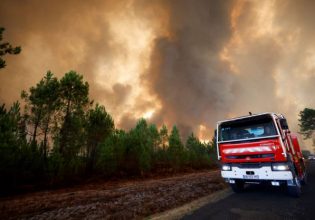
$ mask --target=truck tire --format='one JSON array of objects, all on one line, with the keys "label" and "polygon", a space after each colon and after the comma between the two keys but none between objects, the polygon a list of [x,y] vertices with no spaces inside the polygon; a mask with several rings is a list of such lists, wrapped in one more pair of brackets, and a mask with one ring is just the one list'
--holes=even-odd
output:
[{"label": "truck tire", "polygon": [[242,181],[237,181],[233,184],[230,184],[231,189],[236,193],[239,193],[244,191],[244,182]]},{"label": "truck tire", "polygon": [[296,178],[295,179],[295,185],[291,185],[293,186],[289,185],[287,187],[287,191],[290,196],[297,197],[297,198],[301,196],[301,185],[300,181]]},{"label": "truck tire", "polygon": [[303,173],[303,178],[301,179],[301,183],[302,185],[306,185],[307,183],[307,173],[305,165],[303,160],[301,158],[300,163]]}]

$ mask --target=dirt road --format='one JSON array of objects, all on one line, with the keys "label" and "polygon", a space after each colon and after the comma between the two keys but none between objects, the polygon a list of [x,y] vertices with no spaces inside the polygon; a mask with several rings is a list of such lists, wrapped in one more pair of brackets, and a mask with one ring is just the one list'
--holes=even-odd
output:
[{"label": "dirt road", "polygon": [[227,186],[221,179],[218,171],[204,171],[191,174],[186,174],[168,178],[130,181],[107,182],[60,190],[33,193],[21,196],[17,196],[0,199],[0,219],[122,219],[141,218],[179,206],[198,198],[208,195]]}]

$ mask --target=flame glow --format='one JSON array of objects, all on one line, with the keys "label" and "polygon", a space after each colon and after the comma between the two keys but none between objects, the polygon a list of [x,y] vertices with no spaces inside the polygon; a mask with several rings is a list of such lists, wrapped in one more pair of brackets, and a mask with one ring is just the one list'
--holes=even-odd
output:
[{"label": "flame glow", "polygon": [[149,110],[151,111],[148,111],[143,114],[143,118],[146,119],[150,119],[153,115],[154,114],[154,110]]}]

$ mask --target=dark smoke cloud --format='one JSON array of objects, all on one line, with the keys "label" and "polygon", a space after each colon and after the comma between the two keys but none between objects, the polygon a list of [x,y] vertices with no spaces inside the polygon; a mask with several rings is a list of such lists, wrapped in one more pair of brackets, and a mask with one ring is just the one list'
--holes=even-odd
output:
[{"label": "dark smoke cloud", "polygon": [[[293,130],[298,130],[297,121],[298,112],[305,106],[315,106],[314,99],[311,98],[315,67],[307,69],[305,61],[310,55],[310,49],[315,63],[314,43],[310,42],[313,36],[314,4],[307,1],[302,3],[293,1],[198,1],[198,4],[193,4],[189,1],[173,2],[168,5],[170,13],[170,36],[156,38],[154,50],[151,57],[151,67],[145,78],[152,93],[157,94],[162,103],[159,120],[178,124],[184,131],[184,135],[191,131],[197,131],[200,123],[209,128],[214,128],[215,121],[233,116],[245,115],[250,111],[255,113],[271,111],[285,114],[291,123]],[[229,57],[222,60],[222,53]],[[302,78],[296,71],[305,74]]]},{"label": "dark smoke cloud", "polygon": [[229,103],[233,98],[233,76],[229,71],[225,62],[221,60],[219,54],[223,47],[231,37],[231,31],[229,17],[232,5],[230,1],[196,1],[193,5],[191,1],[171,1],[167,6],[170,14],[169,25],[170,37],[160,37],[155,40],[155,45],[151,57],[151,65],[144,79],[152,93],[156,94],[161,101],[163,107],[159,113],[160,117],[160,123],[167,121],[171,124],[177,124],[185,137],[191,131],[197,131],[200,124],[204,124],[208,127],[213,127],[217,118],[222,117],[229,112],[231,108]]}]

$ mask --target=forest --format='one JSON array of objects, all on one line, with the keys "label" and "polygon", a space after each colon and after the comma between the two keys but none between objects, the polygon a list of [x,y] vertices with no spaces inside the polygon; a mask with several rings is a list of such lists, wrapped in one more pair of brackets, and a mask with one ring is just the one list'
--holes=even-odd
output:
[{"label": "forest", "polygon": [[103,178],[137,176],[143,176],[153,173],[165,173],[176,172],[191,169],[202,169],[214,167],[216,158],[214,143],[201,143],[195,135],[191,134],[183,144],[179,129],[174,125],[170,131],[164,124],[160,129],[154,124],[150,124],[143,118],[138,121],[134,128],[127,131],[115,127],[114,120],[102,105],[95,103],[89,97],[89,83],[83,80],[83,76],[73,71],[68,72],[60,80],[49,70],[44,77],[34,86],[25,91],[21,91],[21,101],[17,101],[11,106],[1,105],[0,110],[0,176],[2,189],[13,189],[27,185],[46,187],[77,183],[90,178]]}]

